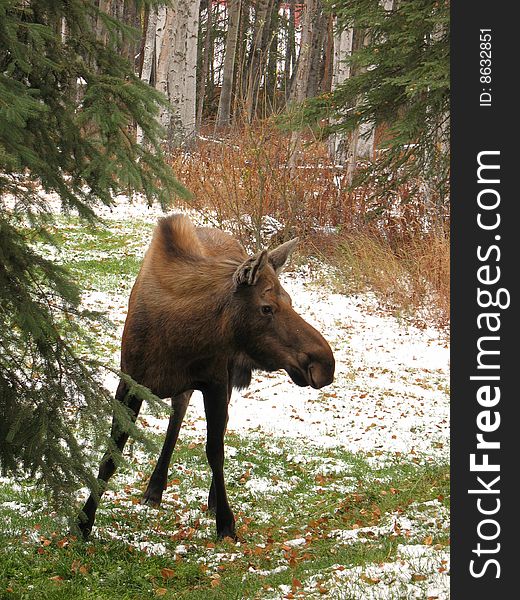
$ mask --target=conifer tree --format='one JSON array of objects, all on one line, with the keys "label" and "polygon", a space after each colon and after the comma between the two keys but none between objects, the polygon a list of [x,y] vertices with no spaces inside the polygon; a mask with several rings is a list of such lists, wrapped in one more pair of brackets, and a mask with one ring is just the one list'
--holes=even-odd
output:
[{"label": "conifer tree", "polygon": [[449,2],[445,0],[396,0],[389,11],[382,0],[329,0],[326,5],[336,17],[339,31],[351,28],[364,34],[365,42],[347,60],[351,67],[351,75],[331,93],[306,101],[300,109],[294,122],[312,124],[329,122],[321,131],[325,137],[336,131],[347,136],[364,124],[379,127],[382,132],[381,145],[384,149],[375,161],[365,169],[358,169],[353,185],[371,183],[381,196],[394,192],[398,185],[406,182],[414,193],[422,194],[422,199],[442,213],[448,200],[449,160]]},{"label": "conifer tree", "polygon": [[[57,193],[64,210],[76,210],[82,218],[96,222],[96,206],[112,204],[113,194],[138,192],[166,207],[174,195],[186,193],[173,176],[159,148],[160,132],[156,117],[163,98],[134,74],[131,66],[117,49],[122,40],[137,33],[100,11],[96,0],[0,0],[0,466],[4,474],[37,476],[59,499],[80,482],[95,486],[85,454],[83,438],[95,443],[107,428],[102,417],[114,409],[113,401],[103,386],[99,366],[84,352],[80,355],[77,342],[87,343],[82,325],[89,316],[80,307],[80,289],[66,270],[41,256],[32,242],[38,238],[53,242],[50,230],[56,215],[47,204],[48,192]],[[134,127],[143,132],[143,144],[135,143]]]}]

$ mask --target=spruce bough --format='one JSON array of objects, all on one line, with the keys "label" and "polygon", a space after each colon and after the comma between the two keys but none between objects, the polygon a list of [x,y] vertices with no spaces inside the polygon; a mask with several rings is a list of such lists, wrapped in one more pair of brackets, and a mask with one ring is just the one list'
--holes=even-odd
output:
[{"label": "spruce bough", "polygon": [[[99,11],[95,1],[0,0],[0,467],[3,474],[35,477],[66,506],[68,494],[80,484],[96,487],[86,455],[103,442],[107,430],[105,416],[115,408],[124,426],[137,434],[135,427],[103,386],[101,366],[85,350],[80,354],[77,347],[89,347],[84,323],[97,317],[81,309],[81,287],[63,267],[42,257],[33,241],[37,240],[53,243],[52,230],[57,215],[48,204],[50,192],[58,195],[63,211],[77,211],[80,217],[100,226],[95,207],[112,204],[115,193],[140,193],[166,207],[174,196],[188,194],[175,179],[160,149],[161,132],[156,117],[163,97],[139,79],[120,51],[122,41],[136,32]],[[144,144],[136,144],[134,132],[137,125],[143,130]]]}]

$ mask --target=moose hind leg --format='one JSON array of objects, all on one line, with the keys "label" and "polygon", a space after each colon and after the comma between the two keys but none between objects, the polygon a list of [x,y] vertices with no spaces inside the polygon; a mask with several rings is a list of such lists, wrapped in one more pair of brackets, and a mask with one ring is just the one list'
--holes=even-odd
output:
[{"label": "moose hind leg", "polygon": [[152,506],[159,506],[161,502],[163,492],[166,488],[167,482],[168,470],[172,454],[176,444],[182,423],[193,391],[188,391],[171,398],[172,409],[164,443],[155,468],[152,474],[145,492],[143,493],[142,503]]},{"label": "moose hind leg", "polygon": [[[92,492],[79,514],[77,520],[77,525],[84,539],[87,539],[92,529],[95,519],[96,512],[100,499],[106,488],[106,484],[115,472],[117,467],[114,458],[113,451],[109,449],[106,452],[101,462],[98,474],[99,489],[98,493]],[[128,406],[131,412],[131,418],[134,423],[136,419],[143,401],[133,396],[127,396],[127,387],[121,380],[116,393],[116,399]],[[118,420],[113,416],[111,433],[111,437],[119,453],[122,453],[129,436],[127,432],[122,431]]]},{"label": "moose hind leg", "polygon": [[214,486],[214,497],[216,501],[216,525],[218,538],[230,537],[236,540],[235,520],[227,498],[223,469],[224,463],[224,436],[227,422],[228,408],[228,396],[226,388],[214,387],[204,391],[204,402],[207,424],[207,432],[206,455],[212,471],[212,486]]}]

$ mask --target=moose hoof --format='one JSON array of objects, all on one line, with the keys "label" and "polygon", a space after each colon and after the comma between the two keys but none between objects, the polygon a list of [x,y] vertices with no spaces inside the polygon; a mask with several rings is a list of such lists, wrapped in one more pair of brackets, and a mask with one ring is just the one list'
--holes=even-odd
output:
[{"label": "moose hoof", "polygon": [[79,534],[79,535],[85,542],[89,537],[92,530],[92,524],[84,521],[78,518],[75,524],[71,529],[71,534],[75,535]]},{"label": "moose hoof", "polygon": [[217,529],[217,537],[220,541],[226,538],[230,538],[234,541],[238,541],[238,537],[236,533],[235,524],[233,521],[231,524],[223,526]]},{"label": "moose hoof", "polygon": [[162,490],[158,491],[152,488],[147,488],[147,490],[145,491],[141,500],[141,504],[157,508],[160,506],[162,499]]},{"label": "moose hoof", "polygon": [[217,539],[219,540],[230,539],[235,542],[239,541],[238,540],[238,537],[234,528],[229,528],[217,533]]}]

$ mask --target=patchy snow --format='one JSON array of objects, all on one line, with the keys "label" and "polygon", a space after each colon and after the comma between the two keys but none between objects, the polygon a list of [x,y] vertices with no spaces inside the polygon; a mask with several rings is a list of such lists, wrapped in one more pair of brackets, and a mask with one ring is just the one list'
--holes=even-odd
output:
[{"label": "patchy snow", "polygon": [[449,522],[449,512],[437,499],[435,501],[412,504],[405,515],[398,513],[387,515],[381,525],[364,527],[348,530],[342,529],[334,530],[329,533],[329,537],[335,538],[342,544],[348,544],[371,541],[384,536],[406,536],[409,540],[420,541],[428,538],[432,532],[439,532],[439,530],[447,530]]},{"label": "patchy snow", "polygon": [[[428,598],[442,600],[450,598],[446,575],[449,571],[450,559],[449,552],[424,545],[398,545],[397,561],[348,568],[338,564],[317,575],[313,575],[305,581],[303,592],[304,598],[321,598],[326,597],[338,600],[357,598],[365,600],[393,600],[397,598],[401,600]],[[291,590],[290,586],[281,585],[273,595],[264,596],[268,598],[284,598]]]},{"label": "patchy snow", "polygon": [[290,490],[292,486],[288,483],[284,481],[280,481],[275,483],[270,479],[263,477],[252,478],[245,482],[245,487],[254,495],[266,495],[271,496],[275,494]]}]

